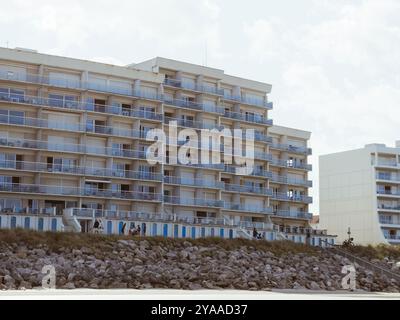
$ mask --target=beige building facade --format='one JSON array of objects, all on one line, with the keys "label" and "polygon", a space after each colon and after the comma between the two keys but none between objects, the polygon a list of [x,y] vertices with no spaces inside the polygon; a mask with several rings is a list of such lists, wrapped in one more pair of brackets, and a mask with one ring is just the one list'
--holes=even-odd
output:
[{"label": "beige building facade", "polygon": [[[308,209],[312,199],[307,193],[312,184],[307,178],[312,166],[306,161],[312,150],[307,146],[309,132],[274,125],[268,115],[273,105],[267,98],[271,85],[227,75],[221,70],[163,58],[158,58],[124,67],[50,55],[19,49],[0,49],[0,227],[9,228],[21,227],[39,230],[72,230],[86,232],[125,233],[140,226],[140,234],[148,236],[191,237],[217,236],[226,238],[243,237],[252,238],[255,227],[261,237],[270,240],[282,238],[321,245],[324,240],[334,241],[326,232],[312,230],[308,224],[312,216]],[[146,139],[148,132],[157,128],[168,134],[171,121],[177,122],[178,130],[194,129],[199,132],[203,129],[254,129],[255,167],[250,175],[236,175],[234,164],[180,164],[171,146],[167,146],[165,161],[151,166],[145,157],[148,149],[153,142]],[[186,141],[177,141],[177,148]]]},{"label": "beige building facade", "polygon": [[400,244],[400,142],[396,142],[396,147],[389,147],[383,144],[369,144],[363,148],[321,156],[319,160],[320,193],[320,227],[328,228],[330,232],[338,235],[338,242],[342,242],[349,237],[349,232],[355,243],[364,245],[389,244]]}]

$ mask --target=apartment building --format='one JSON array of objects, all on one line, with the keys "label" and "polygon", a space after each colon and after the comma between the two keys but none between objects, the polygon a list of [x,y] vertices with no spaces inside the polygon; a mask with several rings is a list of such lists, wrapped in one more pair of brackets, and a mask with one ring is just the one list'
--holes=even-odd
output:
[{"label": "apartment building", "polygon": [[337,234],[339,242],[343,241],[350,236],[354,238],[355,243],[366,245],[371,244],[400,244],[400,141],[396,141],[396,147],[389,147],[383,144],[368,144],[364,148],[320,156],[319,160],[320,176],[320,227],[329,228],[330,232]]},{"label": "apartment building", "polygon": [[[124,67],[43,54],[32,51],[0,48],[0,226],[8,228],[20,227],[41,230],[72,230],[86,232],[98,231],[110,234],[120,234],[141,226],[141,235],[193,238],[211,236],[228,238],[241,237],[252,238],[252,232],[255,227],[262,237],[270,240],[286,238],[295,241],[323,245],[325,240],[334,241],[325,231],[312,230],[308,224],[312,216],[307,209],[312,200],[307,193],[311,183],[307,177],[311,167],[306,161],[311,152],[307,145],[310,133],[274,125],[268,116],[273,104],[266,99],[272,85],[226,75],[222,70],[162,58],[158,58]],[[151,166],[146,158],[147,149],[155,142],[145,138],[152,129],[160,129],[168,135],[171,120],[175,122],[179,129],[249,129],[255,129],[255,168],[249,175],[237,175],[234,164],[222,163],[180,163],[173,152],[172,145],[167,143],[165,160]],[[177,141],[178,147],[186,141]]]}]

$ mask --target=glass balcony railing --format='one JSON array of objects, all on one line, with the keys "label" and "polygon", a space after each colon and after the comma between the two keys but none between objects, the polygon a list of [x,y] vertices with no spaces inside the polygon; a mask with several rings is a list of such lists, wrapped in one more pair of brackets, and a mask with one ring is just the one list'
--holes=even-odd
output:
[{"label": "glass balcony railing", "polygon": [[164,202],[169,204],[178,205],[198,206],[211,207],[222,207],[223,205],[223,201],[219,200],[209,199],[189,198],[183,198],[175,196],[164,196]]},{"label": "glass balcony railing", "polygon": [[192,101],[186,100],[175,99],[165,98],[163,103],[170,105],[178,107],[186,108],[198,111],[210,112],[211,113],[223,114],[224,112],[224,108],[220,106],[216,106],[204,104]]},{"label": "glass balcony railing", "polygon": [[120,179],[121,178],[143,180],[162,181],[162,177],[161,173],[155,173],[142,171],[119,170],[115,169],[94,167],[74,166],[69,166],[56,164],[36,162],[20,161],[0,160],[0,169],[7,169],[5,170],[13,169],[23,171],[45,172],[49,173],[72,174],[76,175],[93,176],[116,178]]},{"label": "glass balcony railing", "polygon": [[283,201],[298,202],[306,203],[308,204],[312,203],[312,197],[308,196],[300,195],[292,195],[285,193],[279,193],[274,192],[272,195],[272,199]]},{"label": "glass balcony railing", "polygon": [[12,72],[12,74],[6,71],[0,71],[0,79],[35,84],[52,86],[62,88],[82,90],[90,90],[98,92],[109,93],[144,99],[162,101],[162,95],[150,91],[142,90],[134,90],[127,87],[105,84],[101,84],[88,81],[82,81],[77,79],[73,79],[65,77],[52,77],[26,73]]},{"label": "glass balcony railing", "polygon": [[227,191],[237,192],[244,193],[252,193],[264,195],[268,196],[272,196],[273,191],[272,190],[267,188],[254,186],[244,185],[227,184],[225,183],[223,188]]},{"label": "glass balcony railing", "polygon": [[276,174],[272,174],[271,179],[272,182],[284,184],[294,185],[298,185],[308,187],[312,187],[312,181],[303,179],[293,178],[286,176],[281,176]]},{"label": "glass balcony railing", "polygon": [[215,188],[219,189],[223,187],[223,183],[218,181],[209,181],[202,179],[197,179],[193,178],[193,179],[181,177],[173,176],[164,176],[164,183],[169,184],[183,185],[201,187],[211,188]]},{"label": "glass balcony railing", "polygon": [[385,190],[383,189],[379,190],[378,188],[377,193],[379,195],[396,196],[400,196],[400,190]]},{"label": "glass balcony railing", "polygon": [[4,137],[6,138],[0,138],[0,146],[7,147],[28,149],[45,150],[60,152],[84,153],[89,154],[110,156],[117,157],[121,157],[133,159],[146,159],[146,151],[138,150],[124,149],[120,149],[109,147],[100,147],[88,145],[71,144],[63,143],[53,143],[45,141],[14,138]]},{"label": "glass balcony railing", "polygon": [[304,170],[311,171],[312,169],[312,165],[310,164],[306,164],[299,162],[295,161],[276,159],[278,158],[272,158],[271,161],[271,165],[287,168],[301,169]]},{"label": "glass balcony railing", "polygon": [[247,212],[263,214],[272,214],[272,208],[270,207],[258,207],[247,205],[234,203],[228,202],[224,202],[224,209],[226,210],[230,210]]},{"label": "glass balcony railing", "polygon": [[306,219],[308,220],[312,219],[312,214],[310,213],[299,211],[278,210],[277,210],[274,214],[281,217],[296,218]]},{"label": "glass balcony railing", "polygon": [[272,143],[271,146],[271,148],[277,149],[289,152],[310,155],[312,154],[312,149],[310,148],[299,146],[290,145],[288,144]]},{"label": "glass balcony railing", "polygon": [[272,110],[273,108],[273,103],[271,102],[265,101],[264,99],[260,98],[259,99],[250,97],[242,96],[238,96],[232,95],[226,92],[225,92],[222,99],[237,102],[244,104],[255,106],[263,107],[267,109]]},{"label": "glass balcony railing", "polygon": [[161,203],[162,199],[160,194],[132,191],[117,191],[92,188],[83,188],[68,186],[43,185],[37,184],[3,183],[0,183],[0,192],[26,193],[52,195],[79,196],[116,198],[121,199],[157,201]]},{"label": "glass balcony railing", "polygon": [[138,106],[133,109],[128,109],[115,105],[100,105],[87,102],[69,101],[60,99],[23,95],[16,96],[11,94],[0,93],[0,101],[7,101],[12,103],[36,105],[49,107],[53,108],[85,111],[98,112],[113,115],[118,115],[149,120],[162,121],[164,115],[146,110],[147,106]]},{"label": "glass balcony railing", "polygon": [[206,85],[190,84],[190,85],[184,81],[179,80],[177,79],[167,78],[163,81],[165,85],[183,89],[212,94],[218,95],[222,96],[224,94],[223,90],[216,87]]},{"label": "glass balcony railing", "polygon": [[400,211],[400,205],[390,204],[391,205],[387,204],[384,204],[378,203],[378,210],[393,210]]},{"label": "glass balcony railing", "polygon": [[273,122],[272,119],[268,119],[260,115],[252,114],[248,114],[237,112],[233,112],[225,110],[223,116],[229,118],[240,121],[244,121],[254,123],[262,124],[270,126],[272,126]]}]

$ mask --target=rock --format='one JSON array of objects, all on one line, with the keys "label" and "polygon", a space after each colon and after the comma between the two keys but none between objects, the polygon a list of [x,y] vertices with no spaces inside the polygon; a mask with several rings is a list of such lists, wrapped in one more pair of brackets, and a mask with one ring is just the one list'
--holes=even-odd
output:
[{"label": "rock", "polygon": [[75,284],[73,282],[69,282],[62,287],[65,289],[75,289]]},{"label": "rock", "polygon": [[314,281],[313,281],[309,284],[308,288],[312,290],[319,290],[321,289],[319,285]]}]

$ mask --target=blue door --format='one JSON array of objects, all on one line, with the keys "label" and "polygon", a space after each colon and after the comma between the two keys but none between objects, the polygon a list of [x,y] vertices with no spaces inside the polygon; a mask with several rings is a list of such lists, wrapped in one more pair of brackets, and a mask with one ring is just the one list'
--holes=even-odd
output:
[{"label": "blue door", "polygon": [[122,222],[119,222],[119,233],[120,235],[123,234],[123,228],[124,222],[120,221]]},{"label": "blue door", "polygon": [[196,239],[196,227],[192,227],[191,230],[191,235],[192,239]]},{"label": "blue door", "polygon": [[179,236],[179,228],[178,230],[179,226],[178,225],[174,225],[174,238],[178,238]]},{"label": "blue door", "polygon": [[233,239],[233,230],[231,229],[229,229],[229,239]]},{"label": "blue door", "polygon": [[107,234],[112,234],[112,226],[113,228],[112,224],[112,221],[107,221]]},{"label": "blue door", "polygon": [[312,245],[315,246],[315,238],[313,236],[312,241]]},{"label": "blue door", "polygon": [[44,220],[43,218],[39,218],[38,223],[38,229],[39,231],[43,231],[44,229]]},{"label": "blue door", "polygon": [[186,238],[186,226],[182,226],[182,238]]},{"label": "blue door", "polygon": [[155,223],[153,223],[152,228],[152,236],[157,236],[157,224]]},{"label": "blue door", "polygon": [[15,229],[16,227],[16,217],[12,216],[14,217],[11,217],[11,229]]},{"label": "blue door", "polygon": [[164,224],[163,229],[163,235],[164,237],[168,237],[168,224]]},{"label": "blue door", "polygon": [[57,219],[55,218],[53,218],[51,222],[51,230],[53,231],[57,231]]},{"label": "blue door", "polygon": [[220,230],[220,237],[223,238],[224,238],[224,230],[222,227]]},{"label": "blue door", "polygon": [[202,227],[201,230],[201,237],[203,237],[204,239],[205,235],[205,227]]},{"label": "blue door", "polygon": [[29,229],[30,227],[30,217],[25,217],[24,222],[24,227],[25,229]]},{"label": "blue door", "polygon": [[210,232],[210,236],[213,237],[215,237],[215,229],[213,228],[211,228]]}]

